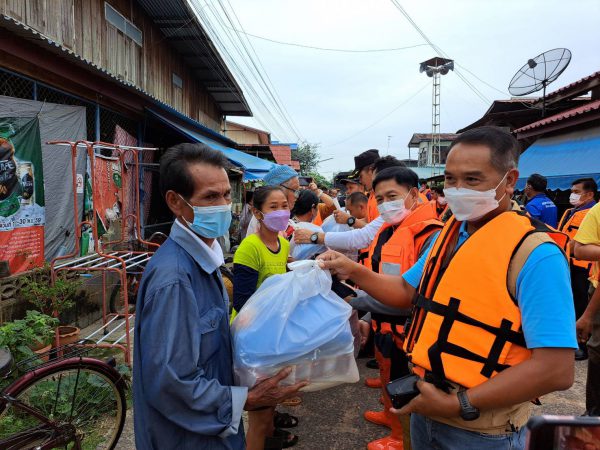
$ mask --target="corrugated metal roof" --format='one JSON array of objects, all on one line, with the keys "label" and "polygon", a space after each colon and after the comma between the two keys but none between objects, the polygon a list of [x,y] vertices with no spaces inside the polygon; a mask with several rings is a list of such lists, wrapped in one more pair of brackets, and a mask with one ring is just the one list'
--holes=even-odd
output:
[{"label": "corrugated metal roof", "polygon": [[291,157],[291,149],[287,146],[276,146],[270,145],[269,147],[271,151],[276,162],[281,165],[291,165],[292,160]]},{"label": "corrugated metal roof", "polygon": [[251,110],[240,87],[192,9],[186,0],[135,0],[159,28],[171,46],[180,53],[186,64],[204,85],[226,115],[241,116],[252,116]]},{"label": "corrugated metal roof", "polygon": [[[21,22],[9,16],[1,14],[0,19],[0,26],[5,28],[24,38],[44,47],[81,67],[90,68],[102,76],[120,84],[149,98],[159,106],[170,106],[134,84],[116,76],[104,68],[91,61],[86,59],[36,30]],[[218,69],[222,72],[220,76],[230,83],[229,84],[211,79],[207,79],[208,70],[201,74],[193,65],[189,66],[198,77],[198,81],[204,84],[208,92],[226,115],[240,115],[251,116],[252,114],[240,88],[220,57],[207,36],[207,42],[202,45],[209,45],[214,52],[211,57],[223,66]],[[222,97],[230,90],[229,95],[234,95],[237,100],[233,102]],[[171,0],[167,2],[159,2],[168,4],[183,3],[179,0]],[[188,14],[187,19],[190,23],[195,19]],[[165,31],[157,21],[152,18],[164,33]],[[184,58],[188,64],[190,58]],[[141,4],[142,0],[137,1]]]},{"label": "corrugated metal roof", "polygon": [[554,98],[571,91],[576,95],[584,93],[585,92],[578,92],[577,90],[579,86],[585,89],[584,85],[591,81],[595,79],[600,83],[600,71],[596,72],[570,84],[550,93],[546,95],[546,101],[551,100]]},{"label": "corrugated metal roof", "polygon": [[[428,141],[432,140],[432,133],[415,133],[409,142],[408,146],[418,146],[421,141]],[[452,133],[440,133],[440,140],[449,141],[453,140],[459,135]]]},{"label": "corrugated metal roof", "polygon": [[522,133],[522,132],[544,127],[554,123],[578,116],[587,114],[591,112],[600,111],[600,99],[585,104],[559,113],[540,120],[515,130],[516,133]]}]

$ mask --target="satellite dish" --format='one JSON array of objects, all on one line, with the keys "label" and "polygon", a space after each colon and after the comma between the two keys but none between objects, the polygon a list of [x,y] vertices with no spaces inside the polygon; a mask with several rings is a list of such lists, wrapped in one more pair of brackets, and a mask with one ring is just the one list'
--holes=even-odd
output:
[{"label": "satellite dish", "polygon": [[558,48],[544,52],[532,59],[529,59],[525,65],[519,69],[510,82],[508,90],[513,96],[523,96],[543,89],[543,117],[545,114],[545,106],[546,86],[556,80],[566,68],[570,62],[571,58],[571,51],[565,48]]}]

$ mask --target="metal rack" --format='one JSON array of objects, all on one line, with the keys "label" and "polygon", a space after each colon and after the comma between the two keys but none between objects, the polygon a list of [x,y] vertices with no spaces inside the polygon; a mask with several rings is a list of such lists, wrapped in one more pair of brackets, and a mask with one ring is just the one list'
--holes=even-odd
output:
[{"label": "metal rack", "polygon": [[[51,261],[51,275],[53,283],[59,273],[65,271],[74,271],[86,274],[100,273],[102,278],[102,326],[85,339],[89,339],[102,333],[102,337],[97,340],[96,347],[117,348],[123,351],[126,363],[130,364],[131,336],[135,314],[130,312],[127,279],[128,274],[140,274],[158,246],[157,244],[143,240],[140,219],[139,169],[139,151],[155,151],[157,148],[131,147],[100,142],[78,141],[52,141],[47,144],[71,147],[71,172],[73,183],[73,207],[75,223],[75,250],[70,254],[58,257]],[[92,201],[95,206],[99,189],[95,173],[96,151],[102,149],[111,150],[118,160],[121,168],[121,174],[125,174],[127,170],[131,170],[134,198],[128,214],[123,214],[120,238],[113,241],[102,242],[99,237],[95,210],[91,219],[83,220],[78,206],[76,165],[78,150],[86,150],[89,162],[92,191]],[[121,296],[123,313],[112,313],[107,310],[107,276],[110,272],[117,275],[121,284]],[[82,231],[83,227],[90,227],[94,242],[94,252],[80,257]],[[122,187],[123,211],[125,211],[125,196],[128,192],[128,177],[122,176]],[[108,250],[110,247],[127,245],[125,250],[120,249]],[[131,162],[126,162],[126,156],[130,156]],[[132,237],[128,230],[133,230]]]}]

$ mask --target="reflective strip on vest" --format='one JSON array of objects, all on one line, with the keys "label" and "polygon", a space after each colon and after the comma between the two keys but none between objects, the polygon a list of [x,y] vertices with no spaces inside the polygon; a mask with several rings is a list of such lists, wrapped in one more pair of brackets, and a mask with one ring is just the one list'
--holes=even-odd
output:
[{"label": "reflective strip on vest", "polygon": [[398,276],[402,274],[401,268],[401,264],[391,263],[387,262],[383,262],[381,266],[381,273],[389,275],[398,275]]}]

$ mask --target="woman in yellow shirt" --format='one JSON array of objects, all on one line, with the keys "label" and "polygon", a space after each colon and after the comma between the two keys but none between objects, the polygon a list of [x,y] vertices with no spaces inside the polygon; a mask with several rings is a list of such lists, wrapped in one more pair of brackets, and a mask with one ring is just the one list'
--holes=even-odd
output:
[{"label": "woman in yellow shirt", "polygon": [[[287,198],[281,188],[274,186],[265,186],[255,190],[253,200],[253,214],[260,224],[258,232],[247,236],[241,243],[234,256],[233,317],[240,310],[246,302],[269,276],[286,273],[289,250],[289,242],[279,234],[287,228],[290,217],[290,212]],[[260,450],[268,448],[285,448],[295,445],[299,438],[284,430],[275,429],[274,424],[275,408],[268,408],[260,411],[249,411],[249,428],[246,438],[248,450]]]}]

